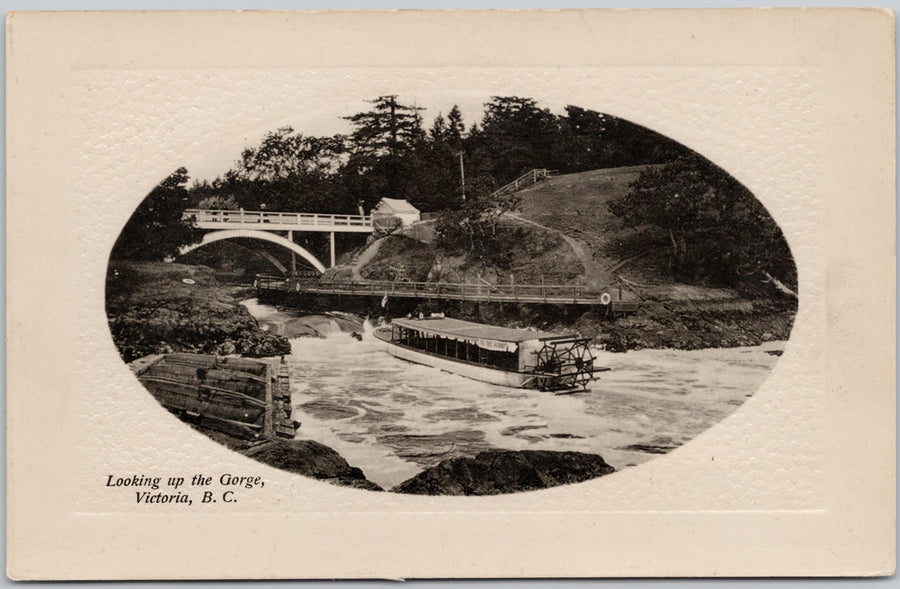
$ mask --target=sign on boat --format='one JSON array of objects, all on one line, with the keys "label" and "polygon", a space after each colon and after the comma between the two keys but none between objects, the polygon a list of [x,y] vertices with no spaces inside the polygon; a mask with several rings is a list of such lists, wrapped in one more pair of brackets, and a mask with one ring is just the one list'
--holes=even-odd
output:
[{"label": "sign on boat", "polygon": [[389,325],[378,327],[374,332],[375,337],[387,343],[387,351],[395,357],[441,369],[477,380],[509,387],[536,389],[560,394],[587,390],[588,383],[597,378],[595,374],[610,369],[594,366],[594,358],[588,346],[589,339],[572,334],[564,334],[499,327],[443,317],[431,317],[422,319],[396,319]]}]

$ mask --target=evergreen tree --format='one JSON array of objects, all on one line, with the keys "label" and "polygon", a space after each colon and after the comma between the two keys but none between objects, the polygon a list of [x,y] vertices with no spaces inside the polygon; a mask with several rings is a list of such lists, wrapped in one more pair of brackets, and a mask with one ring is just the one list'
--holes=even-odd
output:
[{"label": "evergreen tree", "polygon": [[383,197],[404,198],[409,196],[409,175],[415,173],[415,151],[422,146],[426,139],[419,112],[424,109],[399,103],[396,95],[385,95],[369,101],[373,106],[372,110],[358,113],[343,118],[350,121],[354,128],[349,138],[350,157],[342,172],[346,177],[343,184],[360,189],[360,196],[368,209]]},{"label": "evergreen tree", "polygon": [[558,123],[556,118],[547,108],[539,108],[532,98],[494,96],[486,106],[480,132],[471,134],[476,148],[474,152],[479,160],[479,174],[492,176],[501,184],[511,180],[529,169],[547,167],[553,158],[553,149],[558,133]]},{"label": "evergreen tree", "polygon": [[462,114],[458,106],[454,104],[448,113],[447,120],[445,141],[452,149],[457,151],[461,148],[463,139],[465,135],[465,127],[463,121]]},{"label": "evergreen tree", "polygon": [[555,159],[549,166],[564,173],[583,171],[605,167],[608,162],[604,160],[604,155],[610,144],[606,135],[609,116],[570,105],[565,108],[566,114],[560,117],[560,131],[554,151]]},{"label": "evergreen tree", "polygon": [[433,143],[444,142],[447,129],[446,124],[442,115],[442,113],[438,113],[429,132],[429,140]]},{"label": "evergreen tree", "polygon": [[423,211],[428,212],[458,207],[462,201],[461,175],[459,163],[463,145],[463,136],[465,129],[459,107],[454,104],[445,120],[441,112],[436,116],[428,135],[428,140],[417,149],[414,155],[416,161],[415,172],[408,190],[410,202]]},{"label": "evergreen tree", "polygon": [[354,128],[350,140],[355,154],[373,157],[398,157],[409,151],[412,147],[423,135],[421,117],[419,113],[424,108],[399,104],[396,95],[386,95],[367,102],[374,105],[372,110],[344,117],[351,122]]}]

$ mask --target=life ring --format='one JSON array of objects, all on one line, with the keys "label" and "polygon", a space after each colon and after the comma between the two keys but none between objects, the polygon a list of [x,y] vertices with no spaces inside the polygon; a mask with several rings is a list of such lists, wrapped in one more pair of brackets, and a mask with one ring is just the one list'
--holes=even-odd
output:
[{"label": "life ring", "polygon": [[601,294],[600,299],[600,303],[603,305],[608,305],[610,304],[612,299],[610,294],[606,292],[605,292]]}]

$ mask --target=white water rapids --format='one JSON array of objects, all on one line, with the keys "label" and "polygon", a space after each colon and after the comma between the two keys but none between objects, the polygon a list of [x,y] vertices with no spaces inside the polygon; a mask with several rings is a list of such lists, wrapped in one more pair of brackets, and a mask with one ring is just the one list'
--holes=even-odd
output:
[{"label": "white water rapids", "polygon": [[244,303],[263,326],[286,335],[317,332],[325,337],[292,337],[292,354],[285,358],[290,367],[294,419],[301,422],[296,438],[315,440],[335,449],[352,465],[362,469],[367,478],[387,489],[448,458],[474,455],[486,449],[536,449],[577,451],[598,454],[617,469],[640,463],[683,444],[736,410],[761,384],[779,358],[766,351],[780,350],[783,341],[756,347],[688,351],[651,349],[618,354],[595,350],[596,365],[611,367],[583,393],[563,395],[491,385],[391,357],[369,333],[360,342],[349,333],[365,331],[360,319],[348,314],[333,313],[303,317],[290,310],[260,305],[253,299]]}]

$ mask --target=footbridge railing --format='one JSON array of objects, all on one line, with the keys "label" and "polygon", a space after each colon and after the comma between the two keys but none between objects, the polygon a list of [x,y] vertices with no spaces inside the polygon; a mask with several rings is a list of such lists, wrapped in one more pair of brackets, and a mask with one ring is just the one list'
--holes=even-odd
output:
[{"label": "footbridge railing", "polygon": [[622,290],[602,289],[579,284],[559,285],[544,284],[540,285],[466,283],[401,282],[389,281],[317,281],[260,275],[256,278],[256,287],[260,290],[291,292],[299,294],[323,294],[434,299],[466,300],[492,302],[546,303],[553,304],[607,305],[620,307],[632,301],[622,299]]}]

